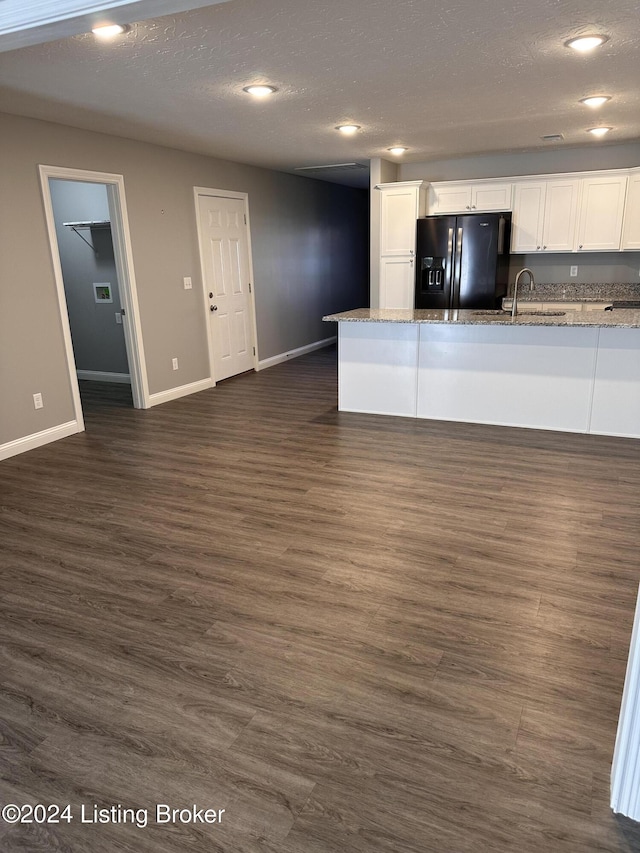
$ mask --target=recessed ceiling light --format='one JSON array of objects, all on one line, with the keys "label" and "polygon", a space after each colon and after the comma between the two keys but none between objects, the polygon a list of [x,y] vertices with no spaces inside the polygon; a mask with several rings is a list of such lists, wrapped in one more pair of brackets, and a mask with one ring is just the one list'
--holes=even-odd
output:
[{"label": "recessed ceiling light", "polygon": [[399,156],[401,155],[408,150],[406,147],[400,146],[394,146],[387,149],[390,153]]},{"label": "recessed ceiling light", "polygon": [[611,96],[606,96],[603,95],[599,96],[592,96],[580,99],[580,103],[593,108],[599,107],[608,101],[611,100]]},{"label": "recessed ceiling light", "polygon": [[346,135],[354,135],[362,127],[354,124],[346,124],[342,125],[336,127],[335,129]]},{"label": "recessed ceiling light", "polygon": [[582,36],[570,39],[565,42],[565,46],[569,47],[581,53],[588,52],[600,46],[608,41],[609,37],[605,35],[595,34],[589,34],[591,35]]},{"label": "recessed ceiling light", "polygon": [[98,38],[107,40],[124,33],[128,31],[129,27],[125,25],[115,24],[106,24],[108,25],[103,25],[92,28],[92,33]]},{"label": "recessed ceiling light", "polygon": [[252,85],[244,87],[243,91],[257,98],[263,98],[275,93],[278,89],[274,86],[263,84],[256,85]]},{"label": "recessed ceiling light", "polygon": [[598,126],[600,127],[595,127],[588,129],[587,133],[588,132],[597,137],[603,136],[611,130],[613,129],[610,127]]}]

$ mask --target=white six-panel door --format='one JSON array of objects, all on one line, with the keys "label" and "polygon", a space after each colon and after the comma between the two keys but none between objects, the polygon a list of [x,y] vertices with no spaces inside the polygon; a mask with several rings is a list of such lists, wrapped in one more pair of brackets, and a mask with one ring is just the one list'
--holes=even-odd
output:
[{"label": "white six-panel door", "polygon": [[210,333],[213,348],[214,378],[216,382],[254,368],[254,339],[250,285],[250,269],[246,219],[244,199],[199,195],[199,207],[201,248]]}]

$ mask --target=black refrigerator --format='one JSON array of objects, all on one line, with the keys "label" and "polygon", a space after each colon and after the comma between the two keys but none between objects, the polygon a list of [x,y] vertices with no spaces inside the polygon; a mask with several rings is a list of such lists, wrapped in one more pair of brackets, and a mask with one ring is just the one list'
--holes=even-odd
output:
[{"label": "black refrigerator", "polygon": [[417,249],[415,307],[431,309],[491,309],[500,307],[501,298],[507,293],[511,218],[511,213],[489,213],[443,216],[430,216],[417,220]]}]

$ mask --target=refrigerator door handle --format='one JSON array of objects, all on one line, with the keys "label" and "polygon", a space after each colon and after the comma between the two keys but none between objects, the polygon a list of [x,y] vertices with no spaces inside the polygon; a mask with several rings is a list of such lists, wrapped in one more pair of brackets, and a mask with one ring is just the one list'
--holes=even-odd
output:
[{"label": "refrigerator door handle", "polygon": [[506,221],[504,216],[500,216],[498,226],[498,240],[497,255],[503,255],[505,250],[504,242]]},{"label": "refrigerator door handle", "polygon": [[463,233],[463,229],[460,225],[457,230],[457,237],[455,255],[455,266],[452,287],[452,308],[459,308],[461,278],[462,256]]},{"label": "refrigerator door handle", "polygon": [[454,239],[454,228],[451,226],[448,230],[447,253],[447,257],[445,275],[445,280],[447,284],[448,293],[446,295],[448,307],[451,307],[454,299],[453,276]]}]

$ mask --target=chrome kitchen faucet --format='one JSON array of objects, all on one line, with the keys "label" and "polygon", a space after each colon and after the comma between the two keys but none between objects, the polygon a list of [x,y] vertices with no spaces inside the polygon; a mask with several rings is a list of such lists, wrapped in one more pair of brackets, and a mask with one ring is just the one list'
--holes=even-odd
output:
[{"label": "chrome kitchen faucet", "polygon": [[524,273],[528,273],[530,277],[530,291],[533,291],[534,285],[534,275],[531,269],[527,268],[522,268],[517,274],[515,280],[511,314],[512,318],[517,317],[517,296],[518,286],[520,278]]}]

